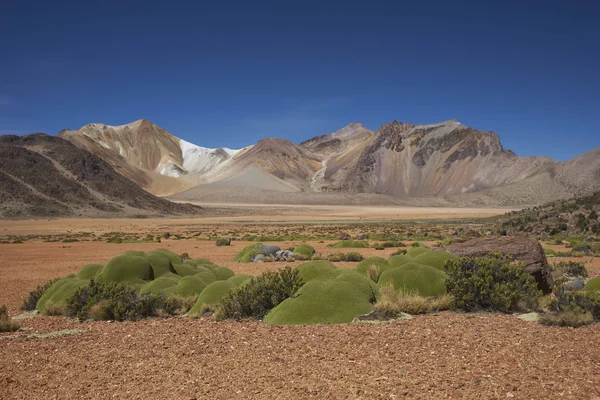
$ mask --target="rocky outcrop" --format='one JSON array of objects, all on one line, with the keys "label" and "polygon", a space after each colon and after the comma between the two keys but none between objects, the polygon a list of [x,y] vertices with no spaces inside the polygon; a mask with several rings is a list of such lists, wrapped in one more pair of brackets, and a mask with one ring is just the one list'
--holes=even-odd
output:
[{"label": "rocky outcrop", "polygon": [[510,255],[513,260],[521,262],[525,265],[524,271],[532,275],[538,284],[538,288],[546,294],[551,293],[553,284],[553,280],[548,262],[542,247],[538,241],[534,238],[525,236],[506,236],[504,237],[499,237],[476,239],[470,240],[463,243],[454,243],[446,247],[447,250],[458,256],[485,257],[491,252],[497,252]]}]

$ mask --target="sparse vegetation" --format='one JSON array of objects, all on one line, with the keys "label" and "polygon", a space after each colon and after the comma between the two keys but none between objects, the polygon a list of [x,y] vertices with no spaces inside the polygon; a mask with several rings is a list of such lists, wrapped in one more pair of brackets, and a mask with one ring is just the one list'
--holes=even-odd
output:
[{"label": "sparse vegetation", "polygon": [[492,253],[487,257],[482,258],[466,257],[447,261],[445,268],[448,275],[446,286],[448,293],[454,296],[456,308],[467,311],[488,310],[492,311],[509,312],[536,308],[538,298],[540,297],[535,280],[528,274],[523,271],[524,266],[512,263],[508,257],[497,253]]},{"label": "sparse vegetation", "polygon": [[82,321],[92,317],[98,320],[114,320],[118,321],[131,320],[136,320],[156,316],[158,309],[164,309],[165,301],[165,296],[162,294],[139,294],[137,290],[133,287],[125,284],[115,282],[105,283],[98,283],[91,279],[88,286],[78,289],[67,301],[66,307],[68,316],[77,318]]},{"label": "sparse vegetation", "polygon": [[278,271],[268,271],[251,280],[246,284],[235,289],[224,297],[221,300],[216,307],[215,315],[218,320],[229,319],[240,319],[245,318],[262,319],[272,309],[285,300],[293,296],[302,286],[302,282],[299,276],[299,270],[287,267]]},{"label": "sparse vegetation", "polygon": [[569,261],[567,262],[560,262],[554,265],[555,269],[562,271],[567,275],[575,277],[587,277],[588,275],[586,268],[584,263],[580,262]]}]

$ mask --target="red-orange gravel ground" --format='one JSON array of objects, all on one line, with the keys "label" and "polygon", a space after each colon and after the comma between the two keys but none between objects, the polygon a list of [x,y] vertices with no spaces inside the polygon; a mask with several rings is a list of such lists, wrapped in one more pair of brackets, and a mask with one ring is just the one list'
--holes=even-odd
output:
[{"label": "red-orange gravel ground", "polygon": [[[82,329],[84,333],[43,339],[0,338],[0,399],[166,399],[398,399],[600,399],[600,324],[575,329],[550,327],[520,320],[514,315],[484,314],[464,314],[444,312],[392,323],[279,327],[251,321],[218,323],[208,319],[170,318],[121,323],[91,322],[81,323],[60,317],[39,317],[22,321],[22,334],[51,332],[67,329]],[[0,304],[8,304],[11,316],[17,314],[19,304],[30,289],[48,279],[73,273],[86,263],[104,262],[128,249],[167,248],[177,253],[187,252],[193,257],[206,257],[239,273],[257,274],[268,268],[278,268],[288,263],[240,264],[231,261],[233,255],[248,243],[234,242],[234,246],[217,248],[213,242],[190,240],[166,240],[159,244],[110,244],[97,242],[61,243],[26,242],[22,244],[0,245]],[[387,256],[396,249],[343,249],[342,251],[357,251],[366,256]],[[320,253],[327,254],[341,250],[326,248],[327,243],[310,242]],[[597,259],[589,259],[589,270],[600,272]],[[350,263],[337,263],[342,267],[355,267]],[[285,249],[295,242],[279,245]]]}]

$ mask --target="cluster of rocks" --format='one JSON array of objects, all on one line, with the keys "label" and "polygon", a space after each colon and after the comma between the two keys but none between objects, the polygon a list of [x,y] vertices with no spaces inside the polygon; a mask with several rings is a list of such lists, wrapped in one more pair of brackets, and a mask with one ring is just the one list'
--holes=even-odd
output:
[{"label": "cluster of rocks", "polygon": [[263,252],[253,256],[250,259],[251,262],[259,263],[264,262],[268,258],[272,261],[295,261],[295,255],[292,251],[288,250],[281,250],[280,247],[273,245],[258,245],[255,247]]}]

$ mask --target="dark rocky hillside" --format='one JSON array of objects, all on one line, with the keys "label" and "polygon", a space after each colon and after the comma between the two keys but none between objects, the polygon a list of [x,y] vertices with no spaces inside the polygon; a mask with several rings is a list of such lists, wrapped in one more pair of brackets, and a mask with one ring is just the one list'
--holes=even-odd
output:
[{"label": "dark rocky hillside", "polygon": [[0,137],[0,218],[17,218],[55,216],[114,216],[162,214],[177,215],[196,214],[203,211],[200,207],[187,204],[176,204],[152,195],[118,173],[107,163],[97,156],[60,138],[38,133],[22,137],[10,135]]},{"label": "dark rocky hillside", "polygon": [[539,207],[528,208],[520,211],[512,212],[498,218],[497,225],[501,233],[524,232],[535,234],[539,236],[550,236],[562,234],[588,236],[600,234],[600,190],[590,195],[571,199],[552,202]]}]

